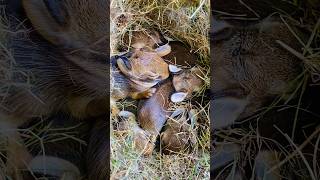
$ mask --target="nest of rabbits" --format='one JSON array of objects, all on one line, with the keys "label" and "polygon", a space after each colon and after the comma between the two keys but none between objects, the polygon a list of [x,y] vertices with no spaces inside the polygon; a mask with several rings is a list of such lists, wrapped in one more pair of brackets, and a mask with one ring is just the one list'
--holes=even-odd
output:
[{"label": "nest of rabbits", "polygon": [[[209,141],[210,137],[209,124],[209,99],[206,95],[205,90],[209,88],[210,78],[209,74],[210,62],[209,51],[210,53],[208,34],[210,26],[210,12],[209,1],[204,0],[194,1],[169,1],[165,0],[157,1],[146,1],[140,0],[136,1],[128,0],[123,1],[113,0],[111,3],[111,37],[110,41],[111,45],[111,56],[120,54],[119,47],[130,47],[130,40],[125,40],[131,37],[132,33],[138,31],[147,32],[151,29],[155,29],[163,34],[167,39],[181,42],[189,47],[191,52],[197,55],[198,59],[196,63],[202,68],[203,74],[202,78],[205,83],[199,92],[193,95],[192,99],[179,103],[170,103],[169,111],[173,112],[181,110],[190,109],[195,111],[196,120],[190,120],[192,129],[191,138],[196,140],[194,147],[191,152],[185,153],[183,152],[167,155],[162,154],[159,149],[154,151],[151,157],[144,157],[139,151],[135,151],[133,147],[133,135],[130,131],[122,131],[116,128],[121,126],[121,119],[114,117],[111,122],[111,153],[111,169],[112,173],[111,177],[144,178],[154,177],[167,178],[194,178],[209,179],[209,163],[210,159],[209,154],[210,146]],[[130,100],[124,100],[116,103],[119,109],[137,113],[137,102]]]}]

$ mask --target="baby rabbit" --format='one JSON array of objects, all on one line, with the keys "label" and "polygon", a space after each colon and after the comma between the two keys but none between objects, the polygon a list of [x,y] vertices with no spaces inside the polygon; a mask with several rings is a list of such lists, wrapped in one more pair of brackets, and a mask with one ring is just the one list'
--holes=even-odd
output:
[{"label": "baby rabbit", "polygon": [[151,29],[152,30],[144,31],[133,31],[130,39],[127,34],[124,40],[124,44],[129,45],[135,50],[152,51],[158,53],[159,56],[165,56],[171,52],[171,48],[169,44],[169,42],[162,34],[155,30]]},{"label": "baby rabbit", "polygon": [[172,80],[174,88],[176,92],[172,94],[170,98],[172,102],[180,102],[187,98],[191,97],[191,95],[195,92],[196,92],[200,91],[204,84],[204,75],[202,70],[198,67],[194,67],[190,69],[181,70],[179,71],[175,71],[175,73],[179,73],[173,76],[173,80]]},{"label": "baby rabbit", "polygon": [[164,129],[160,136],[161,145],[160,145],[163,153],[168,154],[175,152],[180,153],[186,153],[193,148],[193,146],[196,142],[197,141],[196,136],[197,133],[194,126],[197,120],[197,116],[195,110],[183,109],[176,109],[167,120],[166,125],[165,123]]},{"label": "baby rabbit", "polygon": [[212,50],[212,70],[211,89],[213,96],[211,109],[212,119],[212,128],[217,129],[225,127],[232,124],[237,120],[250,116],[265,104],[270,98],[290,92],[292,82],[301,71],[299,60],[287,50],[279,44],[280,41],[290,46],[294,49],[299,49],[299,44],[288,28],[279,18],[273,17],[269,17],[260,23],[246,26],[235,26],[224,21],[213,20],[212,36],[211,40]]},{"label": "baby rabbit", "polygon": [[[169,66],[164,60],[158,53],[137,50],[132,53],[128,53],[124,55],[112,57],[110,65],[111,67],[111,105],[115,105],[115,101],[129,97],[134,99],[150,98],[155,91],[155,88],[151,88],[161,81],[169,77]],[[161,50],[159,53],[163,53]]]},{"label": "baby rabbit", "polygon": [[125,41],[131,49],[130,52],[123,55],[111,57],[111,72],[111,103],[115,116],[117,109],[114,105],[115,101],[129,97],[135,99],[150,98],[155,91],[155,88],[151,88],[161,81],[169,77],[169,67],[162,57],[168,55],[171,51],[171,47],[161,33],[153,29],[146,31],[134,31],[131,37],[125,35]]},{"label": "baby rabbit", "polygon": [[142,150],[146,147],[153,147],[148,151],[142,153],[147,156],[151,155],[153,150],[155,146],[156,139],[170,114],[167,110],[168,110],[170,102],[170,95],[174,89],[171,81],[167,79],[167,81],[160,85],[154,95],[150,98],[146,100],[139,101],[138,112],[138,122],[141,128],[149,135],[149,139],[141,138],[136,138],[136,144],[141,144]]}]

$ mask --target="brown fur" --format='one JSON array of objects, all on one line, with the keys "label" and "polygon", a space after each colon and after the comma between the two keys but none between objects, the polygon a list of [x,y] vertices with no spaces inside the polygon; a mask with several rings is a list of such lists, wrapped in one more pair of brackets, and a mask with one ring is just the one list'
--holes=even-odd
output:
[{"label": "brown fur", "polygon": [[181,109],[182,113],[177,115],[178,116],[172,117],[172,115],[168,118],[163,132],[161,134],[160,138],[161,142],[161,146],[162,152],[166,154],[177,153],[188,153],[196,142],[196,133],[195,131],[188,122],[192,118],[196,118],[196,116],[193,112],[188,110],[189,109]]},{"label": "brown fur", "polygon": [[[138,112],[138,122],[142,129],[146,131],[147,133],[152,135],[153,138],[151,142],[148,141],[147,143],[150,143],[154,150],[154,146],[156,138],[159,134],[167,119],[170,114],[167,110],[169,108],[169,104],[170,100],[169,98],[174,89],[173,90],[172,82],[168,81],[159,87],[158,86],[156,93],[150,98],[148,100],[142,101],[139,103]],[[137,143],[140,144],[146,144],[144,139],[138,138],[140,139],[136,139]],[[152,151],[148,151],[144,154],[147,155],[151,155]]]},{"label": "brown fur", "polygon": [[[169,73],[168,64],[159,56],[155,53],[151,52],[136,51],[129,59],[130,69],[126,66],[123,60],[119,59],[118,60],[117,63],[119,67],[117,69],[113,69],[113,71],[121,73],[124,77],[128,78],[128,84],[131,88],[131,92],[122,92],[122,94],[129,94],[133,99],[139,99],[134,96],[135,92],[139,93],[147,90],[161,81],[169,77]],[[114,83],[117,87],[117,78],[114,78]],[[119,64],[119,60],[124,64]],[[125,96],[121,97],[125,99]]]},{"label": "brown fur", "polygon": [[170,63],[171,64],[181,65],[187,67],[192,67],[196,65],[197,63],[197,58],[198,58],[196,54],[190,51],[190,47],[189,47],[181,42],[177,41],[172,41],[171,43],[170,41],[171,51],[168,55],[164,56],[164,59],[168,60]]},{"label": "brown fur", "polygon": [[165,43],[167,43],[164,37],[158,32],[154,30],[150,30],[146,32],[144,31],[133,31],[129,39],[129,35],[127,33],[124,39],[124,44],[127,45],[131,45],[129,46],[135,49],[141,49],[145,51],[148,51],[156,49],[159,45],[161,45]]},{"label": "brown fur", "polygon": [[189,94],[185,97],[189,97],[193,94],[192,93],[199,91],[204,84],[203,77],[204,73],[203,72],[200,68],[196,67],[194,67],[192,68],[187,70],[183,70],[183,72],[177,75],[174,75],[173,78],[173,85],[177,93],[178,92],[183,92]]}]

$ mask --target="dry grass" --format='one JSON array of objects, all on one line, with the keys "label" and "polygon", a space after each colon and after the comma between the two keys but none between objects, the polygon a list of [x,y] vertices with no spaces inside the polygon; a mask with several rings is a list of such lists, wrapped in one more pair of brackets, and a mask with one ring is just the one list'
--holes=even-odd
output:
[{"label": "dry grass", "polygon": [[[113,0],[111,3],[111,15],[114,19],[111,19],[111,55],[118,54],[117,48],[118,44],[130,46],[130,44],[125,44],[123,39],[125,35],[129,35],[134,31],[146,31],[151,28],[159,29],[166,37],[174,40],[183,42],[191,47],[191,51],[195,53],[199,56],[199,63],[203,68],[203,77],[205,84],[202,91],[195,95],[199,100],[191,104],[191,100],[177,104],[172,103],[169,111],[173,112],[177,109],[182,108],[192,109],[196,111],[197,121],[191,123],[192,137],[196,137],[197,141],[191,153],[183,153],[171,155],[161,155],[159,151],[154,151],[152,157],[143,157],[139,152],[135,152],[133,148],[133,135],[130,130],[125,132],[116,130],[113,130],[111,134],[111,166],[112,178],[117,179],[125,178],[134,179],[209,179],[209,163],[210,159],[209,154],[210,141],[209,122],[209,102],[203,91],[209,87],[210,79],[210,74],[209,69],[210,65],[208,33],[210,25],[209,18],[209,1],[205,0],[191,1],[185,1],[181,0],[173,1],[163,0],[159,1],[153,0],[148,1],[140,0],[136,1],[130,0]],[[116,103],[121,110],[128,110],[135,112],[137,111],[135,102],[127,100]],[[122,14],[127,17],[125,23],[119,23],[117,18]],[[111,123],[111,127],[116,125],[119,119],[113,118]]]},{"label": "dry grass", "polygon": [[[114,130],[111,135],[111,160],[112,172],[111,177],[115,179],[121,178],[138,179],[150,179],[150,177],[154,177],[158,179],[209,179],[209,163],[210,159],[208,150],[209,148],[210,134],[208,128],[208,124],[198,122],[194,122],[192,130],[196,130],[190,136],[196,137],[197,142],[194,147],[191,153],[182,153],[171,155],[162,155],[156,150],[151,157],[145,157],[133,149],[133,139],[134,135],[131,129],[123,131]],[[197,116],[203,118],[208,118],[208,107],[197,107],[193,106],[193,109],[197,111]],[[182,104],[178,105],[172,105],[172,112],[176,109],[190,107],[190,104]],[[115,118],[112,122],[116,122]]]},{"label": "dry grass", "polygon": [[[168,1],[164,0],[158,1],[153,0],[149,1],[132,1],[134,0],[119,1],[113,0],[111,4],[112,9],[110,14],[116,18],[111,19],[111,29],[112,35],[111,48],[112,50],[110,54],[117,53],[116,48],[118,43],[123,43],[122,39],[127,32],[129,34],[133,31],[147,31],[150,27],[158,29],[167,36],[175,40],[181,41],[190,45],[193,51],[199,53],[197,54],[208,62],[209,58],[209,44],[207,35],[210,27],[209,18],[209,5],[207,0],[195,3],[195,5],[199,5],[199,10],[197,10],[198,6],[194,6],[186,5],[184,1]],[[127,18],[127,22],[117,27],[117,16],[122,14],[124,14]]]},{"label": "dry grass", "polygon": [[13,49],[9,48],[8,44],[10,40],[28,40],[28,36],[29,30],[24,26],[24,22],[19,22],[15,27],[15,29],[10,29],[11,24],[9,24],[9,21],[4,14],[6,12],[0,8],[0,106],[5,109],[8,108],[3,106],[5,97],[7,97],[9,93],[12,93],[13,89],[17,87],[31,87],[32,75],[28,70],[17,67],[15,59],[13,56]]}]

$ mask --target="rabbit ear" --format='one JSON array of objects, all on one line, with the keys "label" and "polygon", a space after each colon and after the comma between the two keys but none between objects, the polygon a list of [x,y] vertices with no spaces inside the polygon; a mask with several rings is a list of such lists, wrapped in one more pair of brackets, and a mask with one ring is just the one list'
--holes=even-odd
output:
[{"label": "rabbit ear", "polygon": [[73,176],[78,177],[80,177],[80,172],[78,168],[73,164],[70,162],[63,159],[58,158],[50,156],[37,156],[31,160],[28,167],[30,167],[30,168],[33,173],[46,174],[48,175],[61,177],[63,176],[65,172],[70,172]]},{"label": "rabbit ear", "polygon": [[213,121],[212,125],[213,129],[217,129],[226,127],[227,126],[232,125],[237,119],[240,115],[245,109],[248,104],[248,100],[246,98],[240,99],[232,97],[224,97],[213,100],[211,106],[211,110]]},{"label": "rabbit ear", "polygon": [[169,71],[172,73],[178,73],[182,71],[183,69],[180,68],[174,65],[169,64]]},{"label": "rabbit ear", "polygon": [[225,21],[221,21],[214,18],[212,18],[211,21],[210,35],[210,39],[213,41],[217,41],[225,39],[229,37],[230,37],[233,32],[233,26],[231,25]]},{"label": "rabbit ear", "polygon": [[136,118],[135,114],[131,113],[133,112],[127,111],[120,111],[118,114],[119,117],[121,117],[126,120],[136,120]]},{"label": "rabbit ear", "polygon": [[165,44],[165,45],[160,46],[157,48],[156,49],[156,53],[161,57],[168,55],[171,51],[171,46],[169,44]]},{"label": "rabbit ear", "polygon": [[171,101],[175,103],[180,102],[181,102],[186,98],[188,94],[184,92],[177,92],[173,94],[172,94],[170,98]]},{"label": "rabbit ear", "polygon": [[56,0],[23,0],[23,6],[26,12],[27,16],[30,20],[33,25],[38,31],[41,35],[52,43],[56,45],[66,46],[67,43],[68,47],[73,44],[68,44],[75,41],[71,37],[66,30],[67,30],[69,25],[70,19],[69,13],[65,5],[64,1]]}]

